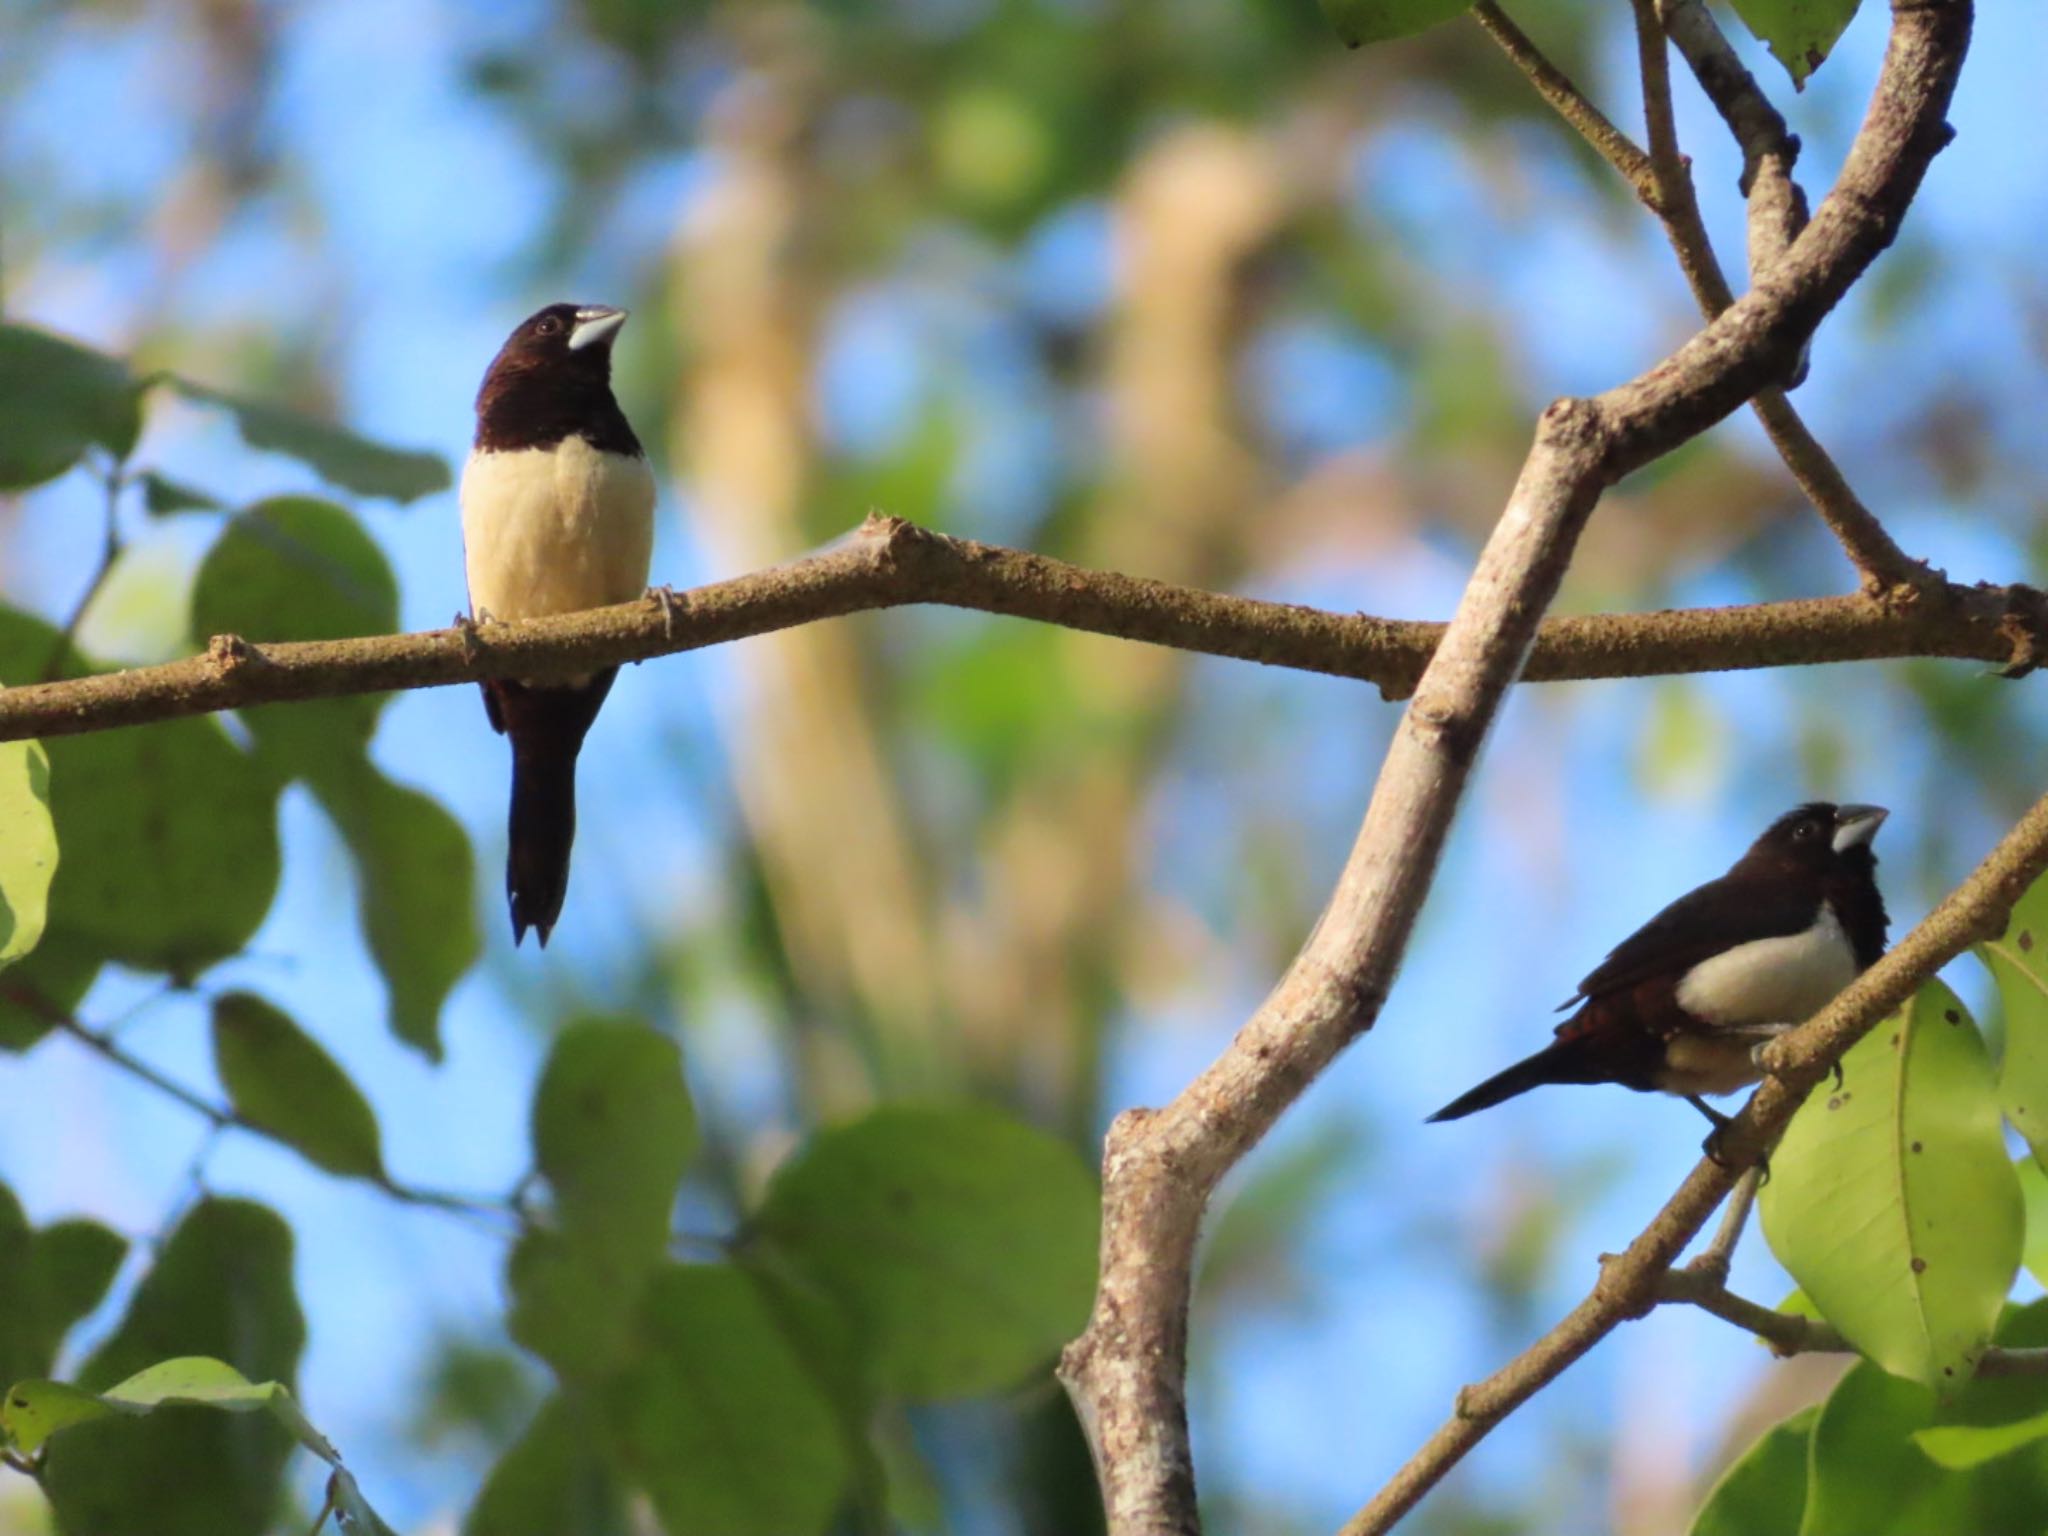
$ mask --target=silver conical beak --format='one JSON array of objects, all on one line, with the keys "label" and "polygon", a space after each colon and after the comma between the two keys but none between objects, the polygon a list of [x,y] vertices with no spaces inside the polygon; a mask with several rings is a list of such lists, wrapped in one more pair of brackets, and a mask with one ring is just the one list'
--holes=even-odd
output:
[{"label": "silver conical beak", "polygon": [[1889,814],[1887,808],[1871,805],[1850,804],[1839,806],[1836,813],[1836,828],[1832,841],[1833,850],[1839,852],[1869,843]]},{"label": "silver conical beak", "polygon": [[625,309],[607,306],[592,306],[576,310],[575,323],[567,343],[569,350],[579,350],[592,345],[608,342],[627,319],[629,312]]}]

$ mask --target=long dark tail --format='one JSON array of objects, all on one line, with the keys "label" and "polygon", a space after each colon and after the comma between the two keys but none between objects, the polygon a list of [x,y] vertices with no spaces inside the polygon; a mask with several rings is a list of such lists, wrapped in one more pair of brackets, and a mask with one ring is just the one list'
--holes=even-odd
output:
[{"label": "long dark tail", "polygon": [[1538,1086],[1568,1083],[1592,1083],[1616,1080],[1611,1064],[1601,1059],[1590,1040],[1583,1036],[1560,1038],[1541,1051],[1492,1076],[1428,1117],[1431,1123],[1458,1119],[1497,1105]]},{"label": "long dark tail", "polygon": [[492,680],[484,685],[491,722],[510,737],[513,755],[506,880],[515,945],[533,927],[543,948],[557,920],[566,894],[575,828],[575,768],[583,740],[616,675],[615,667],[594,676],[589,684],[572,687],[530,685],[508,680]]}]

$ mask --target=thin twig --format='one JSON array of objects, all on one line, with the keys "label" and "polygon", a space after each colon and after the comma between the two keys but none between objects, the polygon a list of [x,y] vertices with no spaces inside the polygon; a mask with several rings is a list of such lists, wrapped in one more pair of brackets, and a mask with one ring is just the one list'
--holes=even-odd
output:
[{"label": "thin twig", "polygon": [[1470,14],[1525,75],[1536,91],[1629,183],[1643,202],[1652,203],[1657,193],[1648,156],[1595,105],[1554,62],[1549,59],[1492,0],[1480,0]]},{"label": "thin twig", "polygon": [[[676,653],[857,612],[926,603],[999,614],[1191,651],[1371,681],[1389,698],[1407,697],[1443,636],[1443,624],[1392,620],[1230,596],[1075,565],[1040,555],[957,539],[893,518],[874,517],[836,545],[793,562],[675,595],[670,617],[655,603],[641,602],[518,623],[334,641],[260,644],[222,637],[198,658],[0,691],[0,741],[74,734],[270,703],[472,682],[485,677],[564,675]],[[1855,595],[1723,608],[1562,618],[1542,625],[1524,676],[1530,681],[1625,677],[1920,656],[2024,665],[2048,634],[2048,602],[2030,587],[1974,587],[1940,581],[1908,605]]]},{"label": "thin twig", "polygon": [[101,553],[86,587],[67,617],[40,675],[41,681],[50,682],[62,675],[70,658],[76,633],[91,605],[105,584],[121,551],[118,516],[120,496],[126,484],[124,460],[115,460],[103,472],[104,505],[103,539]]},{"label": "thin twig", "polygon": [[1723,1210],[1721,1221],[1712,1242],[1686,1266],[1693,1274],[1719,1282],[1725,1282],[1735,1250],[1745,1229],[1764,1176],[1764,1169],[1759,1166],[1748,1169],[1736,1183]]},{"label": "thin twig", "polygon": [[[1781,1358],[1807,1353],[1854,1353],[1853,1348],[1833,1325],[1773,1309],[1727,1290],[1723,1283],[1685,1268],[1668,1273],[1659,1285],[1659,1302],[1691,1304],[1759,1337]],[[2048,1375],[2048,1348],[1990,1346],[1976,1360],[1972,1374],[1981,1378]]]},{"label": "thin twig", "polygon": [[[30,988],[10,985],[3,990],[7,1001],[31,1012],[63,1034],[85,1046],[128,1075],[144,1083],[207,1121],[211,1135],[232,1129],[251,1133],[298,1152],[290,1139],[211,1100],[122,1047],[106,1033],[75,1019]],[[500,1219],[518,1216],[503,1203],[409,1185],[381,1173],[365,1180],[387,1195],[402,1203],[474,1217]]]}]

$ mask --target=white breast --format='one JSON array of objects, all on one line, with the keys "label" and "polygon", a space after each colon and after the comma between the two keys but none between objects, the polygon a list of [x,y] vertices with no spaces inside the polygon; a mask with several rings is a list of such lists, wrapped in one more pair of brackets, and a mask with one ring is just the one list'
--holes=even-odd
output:
[{"label": "white breast", "polygon": [[568,438],[554,448],[472,453],[465,466],[460,491],[467,583],[474,614],[504,621],[555,614],[632,600],[645,592],[651,559],[655,487],[646,459],[602,452],[580,438]]},{"label": "white breast", "polygon": [[1855,978],[1856,968],[1853,950],[1832,907],[1823,901],[1812,926],[1800,933],[1746,943],[1693,966],[1679,982],[1675,998],[1687,1011],[1709,1023],[1726,1027],[1800,1023],[1818,1011]]}]

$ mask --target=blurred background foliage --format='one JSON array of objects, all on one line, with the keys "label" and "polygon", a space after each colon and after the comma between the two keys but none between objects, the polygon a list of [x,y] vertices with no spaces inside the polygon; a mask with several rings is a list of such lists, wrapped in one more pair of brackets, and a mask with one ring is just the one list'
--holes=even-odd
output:
[{"label": "blurred background foliage", "polygon": [[[656,577],[681,585],[791,557],[879,509],[956,532],[1167,579],[1380,614],[1445,615],[1547,398],[1605,387],[1652,363],[1697,322],[1655,228],[1468,22],[1347,54],[1307,0],[836,0],[820,3],[0,0],[0,294],[5,313],[194,384],[149,391],[139,442],[110,488],[105,457],[0,505],[0,651],[13,677],[67,664],[58,629],[100,664],[179,655],[212,630],[441,625],[463,600],[453,496],[342,472],[259,414],[267,406],[460,462],[476,378],[511,324],[556,297],[628,303],[617,384],[665,485]],[[139,797],[212,782],[224,838],[110,936],[53,931],[30,965],[44,991],[163,1071],[210,1088],[209,1015],[243,986],[285,1008],[365,1090],[396,1178],[498,1196],[528,1171],[527,1110],[550,1036],[591,1010],[637,1014],[680,1040],[702,1140],[681,1191],[681,1227],[716,1244],[801,1136],[894,1101],[1002,1104],[1092,1158],[1112,1112],[1169,1095],[1224,1041],[1305,932],[1353,831],[1395,708],[1359,688],[952,613],[898,612],[773,636],[624,676],[586,755],[576,887],[546,957],[509,949],[497,891],[506,760],[467,689],[305,708],[163,733],[179,761],[110,767]],[[1195,1320],[1195,1450],[1218,1529],[1327,1530],[1402,1459],[1467,1381],[1542,1327],[1695,1155],[1690,1113],[1616,1092],[1541,1094],[1464,1128],[1422,1128],[1421,1114],[1540,1035],[1547,1006],[1630,924],[1727,861],[1776,810],[1818,793],[1894,806],[1881,851],[1895,919],[1910,923],[2040,790],[2046,720],[2033,690],[1937,663],[1526,690],[1509,707],[1387,1017],[1248,1166],[1214,1219]],[[314,1172],[261,1140],[215,1129],[14,1008],[0,1015],[0,1171],[37,1227],[83,1211],[131,1239],[130,1259],[63,1364],[101,1360],[154,1247],[233,1193],[282,1210],[305,1328],[300,1394],[394,1524],[449,1531],[535,1411],[546,1375],[506,1334],[501,1232]],[[2044,553],[2047,165],[2012,151],[2033,118],[2022,7],[1986,7],[1945,154],[1899,244],[1822,334],[1800,405],[1903,544],[1963,578],[2025,579]],[[1718,1323],[1664,1315],[1628,1330],[1498,1437],[1415,1520],[1418,1531],[1672,1530],[1729,1450],[1818,1391],[1825,1365],[1775,1369]],[[1562,600],[1572,610],[1738,601],[1845,589],[1852,576],[1749,423],[1738,420],[1617,488],[1594,519]],[[896,1519],[935,1530],[1069,1533],[1096,1520],[1085,1454],[1044,1369],[1014,1389],[912,1408],[899,1427]],[[1794,121],[1818,193],[1853,132],[1884,36],[1870,7],[1798,97],[1757,49],[1751,64]],[[1597,0],[1525,0],[1515,17],[1624,124],[1638,122],[1626,7]],[[1681,129],[1725,260],[1742,249],[1736,158],[1703,102],[1681,83]],[[250,614],[281,526],[329,578],[318,602]],[[67,744],[50,750],[66,878],[126,886],[65,814]],[[0,1480],[0,1528],[39,1529],[38,1501]],[[1767,1297],[1786,1284],[1754,1244],[1735,1282]]]}]

